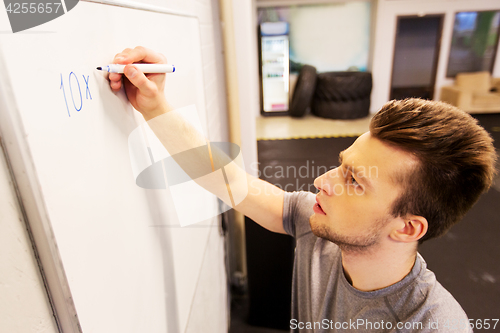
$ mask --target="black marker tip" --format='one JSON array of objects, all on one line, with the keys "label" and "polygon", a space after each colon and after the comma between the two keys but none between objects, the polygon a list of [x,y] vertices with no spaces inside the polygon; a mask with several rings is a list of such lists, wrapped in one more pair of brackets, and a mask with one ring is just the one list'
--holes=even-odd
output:
[{"label": "black marker tip", "polygon": [[95,69],[99,70],[102,70],[102,67],[98,67]]}]

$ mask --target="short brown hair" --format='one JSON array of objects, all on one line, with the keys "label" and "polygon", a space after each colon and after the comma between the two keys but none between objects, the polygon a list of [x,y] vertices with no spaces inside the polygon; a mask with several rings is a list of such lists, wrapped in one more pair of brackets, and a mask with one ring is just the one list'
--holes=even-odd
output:
[{"label": "short brown hair", "polygon": [[392,215],[396,217],[412,214],[425,217],[428,222],[428,231],[418,242],[442,235],[454,224],[458,222],[477,201],[482,193],[487,191],[491,185],[495,174],[496,154],[492,138],[485,129],[480,126],[475,118],[455,107],[442,102],[430,101],[413,98],[399,101],[391,101],[385,104],[370,122],[370,133],[377,139],[415,155],[420,162],[409,174],[402,178],[403,192],[392,204]]}]

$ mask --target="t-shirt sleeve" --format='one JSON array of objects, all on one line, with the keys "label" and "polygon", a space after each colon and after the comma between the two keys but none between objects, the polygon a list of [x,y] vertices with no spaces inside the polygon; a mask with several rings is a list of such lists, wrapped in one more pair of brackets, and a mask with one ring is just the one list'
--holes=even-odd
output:
[{"label": "t-shirt sleeve", "polygon": [[311,231],[309,223],[309,217],[314,213],[313,208],[315,201],[315,196],[312,192],[300,191],[294,192],[285,192],[284,196],[283,217],[283,226],[286,233],[296,238],[297,238],[306,233]]}]

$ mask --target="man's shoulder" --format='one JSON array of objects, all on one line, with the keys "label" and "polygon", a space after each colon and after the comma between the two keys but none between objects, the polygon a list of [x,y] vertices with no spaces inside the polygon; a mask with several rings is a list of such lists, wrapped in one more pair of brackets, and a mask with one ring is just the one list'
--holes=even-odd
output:
[{"label": "man's shoulder", "polygon": [[[419,283],[420,291],[425,297],[425,306],[428,310],[427,316],[429,320],[439,324],[443,329],[450,328],[452,325],[461,323],[465,328],[468,328],[468,318],[462,307],[449,291],[445,289],[437,279],[432,271],[427,269],[423,276],[416,280]],[[469,330],[467,329],[463,332],[469,332]]]},{"label": "man's shoulder", "polygon": [[422,271],[413,281],[410,285],[391,297],[395,312],[400,316],[400,320],[404,322],[419,323],[423,329],[418,331],[425,332],[453,331],[455,332],[471,332],[468,322],[467,315],[460,305],[448,290],[447,290],[438,282],[434,273],[423,266]]}]

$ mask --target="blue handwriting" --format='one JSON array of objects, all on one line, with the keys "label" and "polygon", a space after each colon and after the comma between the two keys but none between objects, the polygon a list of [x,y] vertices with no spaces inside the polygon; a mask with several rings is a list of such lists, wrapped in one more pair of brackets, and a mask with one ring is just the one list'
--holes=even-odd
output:
[{"label": "blue handwriting", "polygon": [[[81,111],[84,105],[81,86],[80,85],[78,77],[74,72],[70,72],[68,78],[68,83],[70,90],[69,94],[71,98],[74,109],[78,112]],[[68,104],[68,99],[66,95],[65,85],[63,79],[63,75],[61,72],[60,76],[61,80],[60,89],[62,89],[64,99],[67,111],[69,117],[71,117],[70,108]],[[82,75],[85,86],[85,100],[92,100],[91,92],[89,86],[89,76]]]}]

